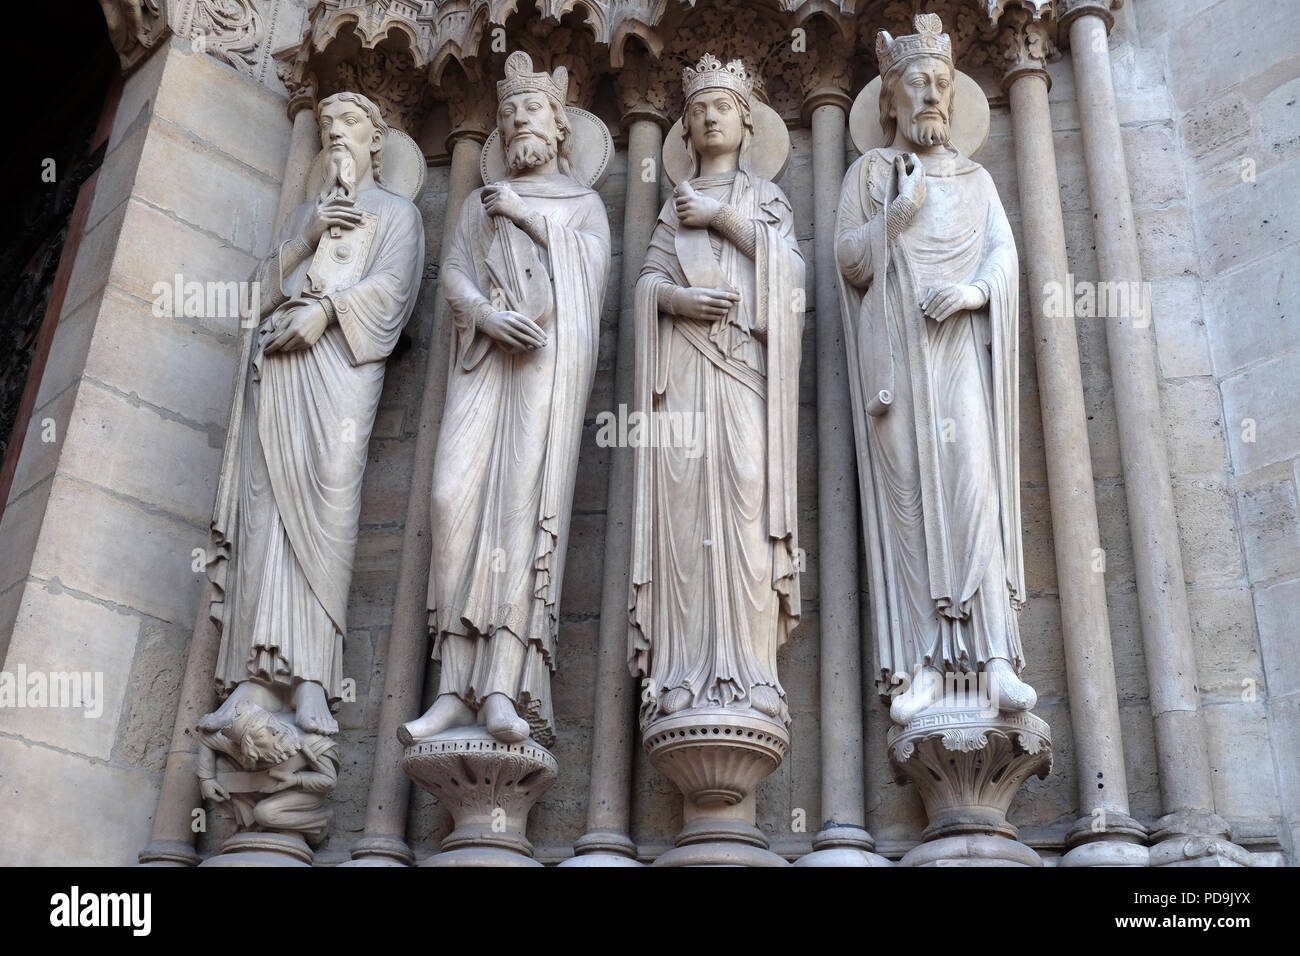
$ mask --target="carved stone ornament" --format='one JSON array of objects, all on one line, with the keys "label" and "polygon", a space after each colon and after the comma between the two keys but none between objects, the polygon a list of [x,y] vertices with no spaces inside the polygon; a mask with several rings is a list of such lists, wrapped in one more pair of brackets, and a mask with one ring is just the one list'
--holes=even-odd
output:
[{"label": "carved stone ornament", "polygon": [[797,396],[804,272],[788,199],[764,173],[778,169],[788,148],[785,127],[760,126],[750,74],[743,62],[706,55],[684,73],[686,139],[680,120],[667,137],[682,146],[676,160],[665,145],[664,166],[674,165],[679,185],[659,216],[635,294],[637,411],[650,425],[646,440],[636,443],[629,646],[630,670],[643,679],[641,718],[644,745],[653,764],[683,791],[685,825],[675,849],[657,859],[656,865],[732,863],[783,865],[754,824],[753,789],[782,759],[789,747],[789,709],[777,674],[776,653],[798,621],[800,605],[795,478]]},{"label": "carved stone ornament", "polygon": [[[212,618],[222,633],[215,676],[221,706],[199,722],[206,750],[234,760],[296,733],[310,751],[322,750],[338,728],[333,712],[341,704],[343,641],[368,443],[383,385],[385,362],[413,308],[423,268],[423,224],[411,198],[422,179],[422,166],[410,154],[414,143],[391,132],[374,103],[354,92],[323,99],[317,108],[324,150],[306,200],[288,215],[277,247],[256,273],[255,313],[244,317],[245,332],[212,524]],[[243,831],[309,830],[273,820],[255,809],[238,820]],[[247,730],[250,707],[277,717]],[[228,799],[208,785],[210,799]]]},{"label": "carved stone ornament", "polygon": [[[608,276],[610,237],[604,202],[579,176],[595,174],[565,111],[568,71],[534,72],[528,54],[516,50],[507,60],[498,92],[497,125],[509,174],[469,193],[446,255],[440,279],[455,325],[445,408],[435,457],[431,510],[432,552],[428,594],[430,630],[441,669],[436,700],[424,715],[402,726],[397,735],[407,746],[404,768],[421,786],[459,806],[465,821],[490,817],[502,793],[467,785],[458,764],[500,783],[517,770],[510,847],[483,831],[459,829],[460,835],[431,863],[465,865],[509,851],[526,860],[531,851],[522,835],[528,807],[544,787],[532,785],[532,772],[554,775],[554,760],[545,749],[555,741],[550,679],[555,666],[570,514],[585,412],[596,368],[600,314]],[[608,132],[588,139],[608,144]],[[526,773],[521,759],[536,762]]]}]

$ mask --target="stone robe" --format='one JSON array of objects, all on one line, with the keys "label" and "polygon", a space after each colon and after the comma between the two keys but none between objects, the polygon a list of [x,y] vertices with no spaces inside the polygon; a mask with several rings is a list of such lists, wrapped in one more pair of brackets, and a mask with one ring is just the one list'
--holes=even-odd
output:
[{"label": "stone robe", "polygon": [[520,289],[499,287],[488,264],[533,241],[507,219],[486,215],[478,188],[466,198],[442,275],[442,284],[455,324],[446,401],[435,460],[431,518],[433,541],[429,584],[430,628],[446,684],[469,705],[477,708],[490,693],[506,693],[529,724],[532,737],[545,746],[554,740],[549,676],[554,671],[567,536],[585,413],[597,361],[599,323],[610,258],[609,224],[600,196],[564,174],[510,180],[510,185],[542,218],[548,247],[532,246],[550,287],[550,303],[539,320],[548,342],[538,350],[514,353],[474,326],[474,314],[499,288],[497,308],[515,308]]},{"label": "stone robe", "polygon": [[[887,238],[885,209],[898,193],[892,162],[898,150],[878,148],[853,163],[844,179],[837,223],[838,274],[851,390],[880,692],[886,695],[897,672],[911,676],[924,663],[948,672],[971,672],[996,656],[1024,666],[1016,612],[1024,598],[1018,451],[1018,262],[1011,231],[991,177],[981,166],[961,156],[927,157],[926,198],[911,224],[894,241]],[[923,316],[919,304],[929,286],[976,283],[986,286],[990,298],[984,309],[956,312],[941,323]],[[892,390],[894,402],[877,415],[867,408],[882,387]]]},{"label": "stone robe", "polygon": [[[217,589],[211,615],[223,628],[215,679],[223,696],[245,679],[290,687],[303,680],[320,682],[333,709],[341,698],[343,640],[368,443],[384,380],[385,363],[414,307],[423,268],[423,228],[419,212],[412,202],[375,186],[358,192],[355,207],[378,218],[360,282],[329,294],[338,315],[312,347],[297,351],[261,352],[270,320],[253,333],[250,363],[236,397],[213,523],[218,558],[209,569]],[[278,250],[260,271],[264,317],[286,307],[309,285],[310,257],[288,271],[280,269]],[[314,199],[295,208],[284,227],[285,244],[302,231],[314,208]],[[356,230],[340,230],[345,241]]]},{"label": "stone robe", "polygon": [[[658,305],[661,286],[691,286],[677,252],[679,224],[672,199],[662,208],[636,288],[636,408],[649,424],[636,449],[628,662],[634,675],[651,678],[654,698],[642,710],[643,725],[659,716],[659,698],[678,687],[690,692],[693,707],[748,707],[754,686],[772,686],[781,697],[782,718],[788,723],[788,710],[778,677],[776,655],[800,617],[795,466],[804,265],[793,231],[791,206],[777,185],[739,170],[735,175],[692,179],[695,190],[732,206],[756,227],[754,260],[712,229],[707,234],[721,274],[742,297],[723,319],[711,323],[661,314]],[[700,426],[693,442],[684,441],[677,427],[688,422]]]}]

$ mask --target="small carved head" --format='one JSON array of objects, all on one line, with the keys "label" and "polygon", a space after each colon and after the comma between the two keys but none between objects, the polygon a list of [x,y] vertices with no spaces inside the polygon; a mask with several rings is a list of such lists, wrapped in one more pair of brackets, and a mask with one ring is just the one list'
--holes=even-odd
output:
[{"label": "small carved head", "polygon": [[504,79],[497,84],[498,98],[497,122],[508,167],[512,173],[519,173],[557,160],[557,169],[566,175],[571,173],[570,159],[573,134],[564,108],[568,87],[568,70],[561,65],[551,74],[533,71],[531,57],[522,51],[516,51],[507,58]]},{"label": "small carved head", "polygon": [[748,152],[755,135],[750,102],[754,82],[741,60],[732,60],[724,66],[713,54],[705,54],[694,69],[688,67],[683,70],[683,86],[686,99],[683,116],[683,137],[694,172],[698,174],[700,158],[736,154],[739,169],[748,169]]},{"label": "small carved head", "polygon": [[368,155],[375,182],[381,182],[382,152],[390,128],[375,103],[360,93],[343,91],[321,100],[315,110],[320,130],[323,148],[333,151],[337,149],[347,150],[352,156],[358,168],[363,169]]},{"label": "small carved head", "polygon": [[951,125],[955,78],[950,37],[942,32],[942,22],[936,14],[925,14],[914,17],[916,34],[894,38],[885,30],[877,35],[876,54],[882,77],[879,105],[881,126],[887,142],[893,143],[900,131],[906,148],[942,145],[948,142]]},{"label": "small carved head", "polygon": [[238,704],[230,721],[223,729],[224,735],[238,748],[247,766],[275,766],[290,758],[301,748],[296,729],[276,715],[255,704],[245,701]]}]

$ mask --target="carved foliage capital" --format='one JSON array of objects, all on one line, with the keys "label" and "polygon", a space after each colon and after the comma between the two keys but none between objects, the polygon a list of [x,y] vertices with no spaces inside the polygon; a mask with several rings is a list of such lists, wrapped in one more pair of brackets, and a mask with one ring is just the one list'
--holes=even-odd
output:
[{"label": "carved foliage capital", "polygon": [[168,26],[168,10],[165,0],[99,0],[105,17],[111,43],[118,55],[122,70],[127,71],[134,67],[150,50],[157,46],[166,33]]},{"label": "carved foliage capital", "polygon": [[1002,85],[1005,90],[1020,76],[1027,73],[1039,73],[1050,83],[1046,70],[1046,61],[1056,53],[1048,24],[1034,17],[1030,11],[1022,7],[1012,7],[1003,14],[994,44],[999,64],[1003,69]]}]

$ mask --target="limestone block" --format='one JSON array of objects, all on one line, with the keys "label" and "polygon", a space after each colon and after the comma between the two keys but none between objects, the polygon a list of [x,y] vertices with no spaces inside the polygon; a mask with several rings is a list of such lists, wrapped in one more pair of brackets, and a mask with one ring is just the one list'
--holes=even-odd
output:
[{"label": "limestone block", "polygon": [[1150,293],[1152,318],[1156,334],[1159,368],[1162,377],[1168,379],[1210,374],[1211,368],[1206,323],[1202,310],[1200,281],[1194,276],[1163,278],[1150,283]]},{"label": "limestone block", "polygon": [[1108,589],[1129,590],[1135,586],[1135,571],[1125,489],[1118,481],[1109,480],[1096,483],[1100,545],[1104,552],[1103,556]]},{"label": "limestone block", "polygon": [[1254,610],[1249,589],[1242,587],[1188,591],[1188,599],[1197,668],[1196,682],[1203,702],[1238,703],[1247,693],[1263,697],[1264,675],[1255,636]]},{"label": "limestone block", "polygon": [[146,126],[153,113],[155,95],[165,69],[170,50],[170,44],[148,57],[125,81],[114,119],[109,141],[110,150],[128,137],[135,128]]},{"label": "limestone block", "polygon": [[151,406],[90,380],[83,380],[69,426],[58,473],[110,490],[116,496],[124,496],[183,521],[202,525],[211,509],[221,458],[221,447],[215,436],[177,420],[166,410]]},{"label": "limestone block", "polygon": [[1221,381],[1226,428],[1235,472],[1239,477],[1269,463],[1300,457],[1300,416],[1295,415],[1295,388],[1300,379],[1300,352],[1291,352],[1266,361]]},{"label": "limestone block", "polygon": [[1178,141],[1171,124],[1148,124],[1140,126],[1123,128],[1121,132],[1132,201],[1136,207],[1167,204],[1185,198],[1186,194]]},{"label": "limestone block", "polygon": [[[1166,37],[1185,21],[1185,18],[1195,16],[1220,0],[1149,0],[1132,6],[1138,24],[1140,36],[1144,43],[1153,43],[1157,38]],[[1128,10],[1130,6],[1126,5],[1122,10]]]},{"label": "limestone block", "polygon": [[226,431],[239,344],[234,334],[216,334],[193,319],[154,316],[152,308],[110,287],[105,292],[95,324],[94,335],[85,363],[85,375],[122,393],[137,395],[141,401],[165,410],[198,428],[204,428],[219,448]]},{"label": "limestone block", "polygon": [[[1296,625],[1296,610],[1300,605],[1300,578],[1254,589],[1253,596],[1259,631],[1259,639],[1270,700],[1300,694],[1300,629]],[[1300,779],[1296,779],[1294,787],[1300,787]],[[1300,796],[1300,789],[1294,791]]]},{"label": "limestone block", "polygon": [[1250,135],[1252,126],[1250,110],[1241,94],[1234,90],[1195,104],[1183,114],[1181,125],[1184,145],[1188,159],[1199,159],[1226,149],[1241,155],[1243,145]]},{"label": "limestone block", "polygon": [[1230,491],[1221,479],[1209,477],[1184,478],[1174,477],[1173,484],[1176,517],[1178,521],[1185,576],[1188,583],[1205,587],[1239,582],[1245,571],[1236,529],[1235,508]]},{"label": "limestone block", "polygon": [[1026,665],[1021,677],[1036,690],[1041,704],[1063,702],[1067,695],[1067,677],[1065,666],[1060,604],[1056,595],[1042,594],[1034,597],[1020,613],[1019,620],[1022,642],[1025,649]]},{"label": "limestone block", "polygon": [[1030,596],[1046,591],[1055,591],[1062,587],[1070,586],[1070,582],[1058,582],[1052,533],[1049,495],[1046,488],[1021,488],[1021,496],[1025,586]]},{"label": "limestone block", "polygon": [[[1296,822],[1300,819],[1300,697],[1293,695],[1284,698],[1270,700],[1268,707],[1275,765],[1281,806],[1294,832],[1300,829]],[[1292,842],[1293,851],[1299,844]]]},{"label": "limestone block", "polygon": [[[355,700],[350,701],[345,698],[336,716],[341,729],[348,731],[374,730],[367,725],[366,715],[367,704],[372,694],[372,687],[377,694],[382,690],[383,672],[376,674],[374,640],[373,631],[369,629],[359,629],[349,626],[345,642],[342,669],[344,680],[353,680],[355,687]],[[346,760],[340,767],[340,776],[345,774],[348,767]]]},{"label": "limestone block", "polygon": [[104,216],[95,226],[84,233],[78,246],[64,301],[63,314],[67,315],[80,307],[93,297],[98,298],[104,286],[111,265],[118,251],[119,238],[124,225],[129,203],[124,203]]},{"label": "limestone block", "polygon": [[127,765],[158,773],[163,771],[171,741],[192,628],[183,624],[168,624],[146,619],[141,622],[122,712],[122,718],[114,755],[117,760]]},{"label": "limestone block", "polygon": [[1108,593],[1107,600],[1117,694],[1121,705],[1144,704],[1149,698],[1148,681],[1137,594],[1130,584],[1129,590],[1113,590]]},{"label": "limestone block", "polygon": [[[110,281],[116,289],[151,305],[161,293],[162,285],[173,287],[175,275],[181,274],[186,282],[247,282],[260,262],[257,258],[198,230],[163,212],[133,198],[126,205],[120,240],[113,253]],[[234,335],[240,319],[226,315],[204,315],[193,319],[199,326],[219,334]],[[99,229],[108,225],[111,215]]]},{"label": "limestone block", "polygon": [[0,707],[0,735],[9,735],[105,761],[112,754],[140,628],[140,618],[69,593],[59,586],[32,583],[26,588],[4,664],[5,671],[18,674],[22,668],[28,676],[29,688],[15,688],[20,693],[28,691],[27,701],[31,704],[30,684],[50,689],[53,675],[77,676],[55,706],[54,693],[47,694],[46,707]]},{"label": "limestone block", "polygon": [[[173,42],[167,51],[165,67],[158,86],[154,114],[169,120],[210,144],[217,145],[236,159],[275,181],[279,181],[284,169],[291,129],[285,109],[285,98],[236,73],[209,56],[189,52],[188,45]],[[248,135],[248,130],[257,130],[257,136]]]},{"label": "limestone block", "polygon": [[[0,589],[7,589],[25,580],[30,570],[32,557],[36,547],[45,513],[48,496],[53,478],[39,482],[30,488],[23,495],[10,499],[0,520]],[[7,631],[0,630],[0,643],[7,638]]]},{"label": "limestone block", "polygon": [[149,116],[147,112],[125,131],[122,141],[111,140],[103,161],[96,175],[93,196],[86,220],[86,231],[95,228],[109,213],[119,209],[127,200],[133,191],[145,142],[149,134]]},{"label": "limestone block", "polygon": [[[1292,348],[1300,338],[1300,275],[1295,267],[1298,247],[1293,243],[1225,275],[1213,277],[1207,284],[1207,332],[1215,373],[1221,377]],[[1159,326],[1161,313],[1156,311],[1156,321]]]},{"label": "limestone block", "polygon": [[1248,490],[1238,490],[1237,501],[1249,577],[1252,582],[1264,582],[1282,578],[1290,578],[1300,574],[1300,523],[1296,487],[1291,474],[1284,473],[1280,480]]},{"label": "limestone block", "polygon": [[57,579],[68,589],[172,622],[192,624],[200,589],[200,573],[192,570],[192,548],[208,546],[206,528],[199,523],[183,523],[156,510],[110,494],[77,479],[58,475],[53,482],[47,512],[30,571],[38,579],[50,581]]},{"label": "limestone block", "polygon": [[[1177,23],[1168,40],[1168,85],[1179,106],[1183,108],[1205,100],[1218,91],[1235,85],[1295,51],[1286,30],[1278,30],[1278,24],[1289,23],[1294,7],[1286,0],[1262,0],[1252,6],[1251,16],[1243,18],[1239,7],[1232,3],[1211,4],[1199,15],[1177,3]],[[1214,64],[1214,69],[1207,69],[1206,64]]]},{"label": "limestone block", "polygon": [[586,814],[589,797],[592,736],[591,720],[557,720],[555,744],[551,749],[562,770],[555,782],[540,798],[529,816],[527,837],[535,843],[570,846],[585,832]]},{"label": "limestone block", "polygon": [[97,296],[84,301],[81,306],[70,312],[65,311],[57,323],[38,391],[35,406],[38,410],[77,381],[83,370],[88,350],[97,326],[97,319],[101,306],[101,299]]},{"label": "limestone block", "polygon": [[1185,204],[1177,203],[1170,206],[1141,209],[1135,212],[1140,261],[1145,279],[1150,280],[1185,274],[1195,274],[1201,264],[1197,253],[1191,216]]},{"label": "limestone block", "polygon": [[1226,474],[1228,466],[1227,451],[1216,383],[1209,376],[1162,382],[1160,386],[1161,410],[1165,427],[1170,472],[1174,474]]},{"label": "limestone block", "polygon": [[601,606],[602,578],[602,560],[605,518],[603,514],[575,514],[571,520],[562,594],[560,604],[565,617],[586,614],[598,614]]},{"label": "limestone block", "polygon": [[69,387],[42,405],[35,408],[27,424],[19,459],[9,493],[11,502],[54,474],[71,423],[78,390],[74,387]]},{"label": "limestone block", "polygon": [[1276,776],[1271,761],[1259,758],[1275,749],[1271,746],[1266,705],[1260,700],[1252,703],[1240,702],[1202,706],[1201,713],[1207,744],[1216,808],[1230,808],[1232,817],[1263,819],[1276,819],[1280,814]]},{"label": "limestone block", "polygon": [[0,737],[0,765],[6,799],[0,802],[0,830],[6,834],[0,850],[0,866],[62,865],[82,867],[122,865],[134,860],[135,854],[148,840],[160,782],[158,777],[7,737]]},{"label": "limestone block", "polygon": [[412,482],[414,442],[410,440],[383,440],[372,436],[368,448],[368,458],[362,488],[359,521],[361,525],[404,524],[407,512],[407,499]]},{"label": "limestone block", "polygon": [[7,650],[8,643],[20,608],[26,583],[20,580],[0,592],[0,663],[2,663]]},{"label": "limestone block", "polygon": [[1239,162],[1237,182],[1205,200],[1198,212],[1200,231],[1205,243],[1205,269],[1216,275],[1234,267],[1266,256],[1295,240],[1292,217],[1278,206],[1278,196],[1296,196],[1300,191],[1300,162],[1290,161],[1270,169],[1258,170],[1253,182],[1241,181]]},{"label": "limestone block", "polygon": [[1290,158],[1300,154],[1300,109],[1297,105],[1300,100],[1300,76],[1283,83],[1261,99],[1257,107],[1258,139],[1265,149],[1278,158]]},{"label": "limestone block", "polygon": [[[562,623],[557,651],[558,665],[552,680],[552,696],[555,715],[560,722],[575,720],[591,720],[600,624],[598,617],[574,619],[567,615]],[[630,687],[632,679],[629,674],[627,681]]]},{"label": "limestone block", "polygon": [[177,218],[256,256],[266,254],[271,248],[282,168],[271,175],[257,173],[223,151],[236,148],[224,139],[210,144],[164,120],[155,119],[150,128],[140,159],[131,195],[162,209]]}]

